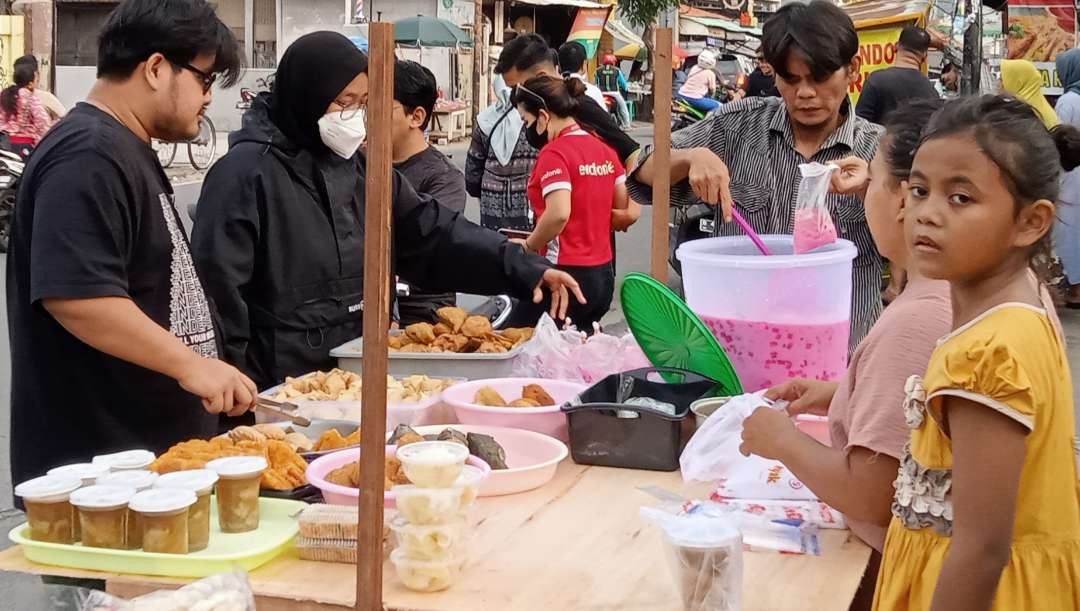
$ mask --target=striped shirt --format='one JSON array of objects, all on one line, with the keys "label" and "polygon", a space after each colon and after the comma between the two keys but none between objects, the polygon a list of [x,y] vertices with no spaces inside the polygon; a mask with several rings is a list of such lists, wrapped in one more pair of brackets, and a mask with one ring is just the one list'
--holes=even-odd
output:
[{"label": "striped shirt", "polygon": [[[850,104],[845,102],[842,113],[846,118],[839,128],[825,141],[818,152],[808,159],[796,150],[794,134],[782,99],[754,97],[725,105],[711,117],[672,134],[673,149],[708,147],[726,163],[731,175],[731,193],[740,210],[757,232],[768,234],[791,234],[799,180],[799,163],[834,161],[853,154],[869,161],[874,156],[883,128],[854,116]],[[859,252],[854,262],[850,347],[851,352],[865,336],[882,311],[881,290],[882,261],[868,227],[862,202],[858,197],[829,194],[827,202],[840,237],[853,241]],[[701,203],[685,180],[672,186],[671,204],[677,206]],[[651,188],[631,176],[627,183],[631,197],[640,202],[652,201]],[[741,231],[736,224],[717,224],[718,235],[740,235]],[[637,163],[642,164],[652,151],[650,147]]]}]

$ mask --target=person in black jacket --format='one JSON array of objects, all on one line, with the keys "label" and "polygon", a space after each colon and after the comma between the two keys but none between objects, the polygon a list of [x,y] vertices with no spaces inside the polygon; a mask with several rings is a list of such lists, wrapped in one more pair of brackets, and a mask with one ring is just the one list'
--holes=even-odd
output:
[{"label": "person in black jacket", "polygon": [[[230,151],[211,168],[202,188],[192,239],[193,256],[219,314],[226,358],[251,375],[261,389],[280,382],[286,377],[335,366],[329,350],[362,334],[365,158],[356,152],[365,136],[363,108],[367,100],[367,57],[339,33],[317,32],[302,36],[287,49],[279,65],[272,92],[259,95],[244,116],[242,129],[230,136]],[[583,302],[577,282],[497,234],[472,225],[464,217],[415,192],[396,171],[393,175],[393,260],[399,274],[433,291],[461,290],[481,294],[505,293],[539,302],[544,297],[541,287],[553,293],[556,308],[564,314],[570,291]]]}]

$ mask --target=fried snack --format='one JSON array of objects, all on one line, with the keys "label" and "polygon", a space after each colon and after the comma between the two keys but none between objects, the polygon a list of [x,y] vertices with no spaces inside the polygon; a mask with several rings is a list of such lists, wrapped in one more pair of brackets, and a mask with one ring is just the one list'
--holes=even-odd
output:
[{"label": "fried snack", "polygon": [[446,352],[461,353],[466,349],[469,343],[469,338],[459,334],[446,334],[438,336],[432,345]]},{"label": "fried snack", "polygon": [[450,328],[452,333],[459,333],[468,318],[467,312],[461,308],[455,307],[443,307],[436,310],[436,315],[440,323],[444,324]]},{"label": "fried snack", "polygon": [[413,341],[424,345],[431,344],[435,339],[434,326],[428,323],[416,323],[406,327],[405,332],[406,336],[410,337]]},{"label": "fried snack", "polygon": [[479,389],[475,394],[473,402],[478,405],[482,406],[499,407],[507,407],[507,403],[500,394],[488,385]]},{"label": "fried snack", "polygon": [[433,351],[427,346],[422,344],[414,343],[402,347],[398,352],[407,353],[429,353]]},{"label": "fried snack", "polygon": [[500,332],[502,336],[512,341],[515,346],[530,340],[534,334],[534,328],[508,328]]},{"label": "fried snack", "polygon": [[258,430],[250,426],[241,426],[235,428],[228,432],[228,438],[235,443],[236,442],[247,441],[265,441],[269,438]]},{"label": "fried snack", "polygon": [[477,353],[484,354],[489,354],[506,353],[508,350],[503,346],[497,343],[488,341],[484,341],[476,351]]},{"label": "fried snack", "polygon": [[398,438],[396,445],[399,447],[415,443],[426,441],[425,438],[414,431],[409,431]]},{"label": "fried snack", "polygon": [[290,444],[293,448],[300,452],[311,452],[314,448],[314,444],[311,439],[301,433],[292,432],[287,434],[284,440],[285,442]]},{"label": "fried snack", "polygon": [[523,399],[530,399],[542,406],[552,406],[556,405],[556,401],[542,386],[535,384],[531,384],[523,387],[522,396]]},{"label": "fried snack", "polygon": [[390,334],[388,342],[388,346],[390,350],[400,350],[403,346],[403,336],[394,334]]},{"label": "fried snack", "polygon": [[348,446],[356,445],[360,444],[361,440],[361,429],[357,428],[356,430],[344,438]]},{"label": "fried snack", "polygon": [[508,407],[526,408],[533,407],[542,407],[539,403],[533,399],[527,398],[520,398],[509,403]]},{"label": "fried snack", "polygon": [[[331,471],[325,478],[327,482],[346,487],[359,488],[360,482],[359,461],[350,463]],[[384,489],[388,490],[396,485],[409,484],[409,479],[405,476],[400,462],[394,457],[387,456],[384,465]]]},{"label": "fried snack", "polygon": [[440,322],[434,325],[433,331],[437,338],[446,335],[454,334],[455,333],[452,327],[451,327],[445,323]]},{"label": "fried snack", "polygon": [[287,441],[269,439],[246,439],[236,442],[222,435],[209,441],[201,440],[193,440],[182,442],[172,447],[150,465],[149,469],[160,474],[186,470],[201,469],[211,460],[229,456],[262,456],[267,459],[269,467],[262,475],[261,486],[268,489],[287,490],[307,484],[305,473],[307,464]]},{"label": "fried snack", "polygon": [[482,316],[469,316],[461,327],[460,332],[467,337],[472,338],[482,338],[493,331],[490,320]]},{"label": "fried snack", "polygon": [[466,434],[451,428],[446,428],[437,435],[437,440],[455,442],[468,447],[468,440]]},{"label": "fried snack", "polygon": [[330,429],[322,434],[320,438],[315,445],[315,450],[320,452],[324,451],[342,449],[349,445],[346,440],[337,429]]},{"label": "fried snack", "polygon": [[395,485],[403,485],[411,483],[405,474],[400,461],[395,457],[387,457],[385,460],[385,477],[388,483],[387,490]]},{"label": "fried snack", "polygon": [[252,427],[268,439],[285,440],[286,436],[286,431],[282,427],[269,424],[257,424]]},{"label": "fried snack", "polygon": [[333,369],[329,372],[318,371],[308,375],[298,378],[287,377],[285,382],[273,398],[278,401],[356,401],[360,400],[361,379],[358,374],[337,369]]}]

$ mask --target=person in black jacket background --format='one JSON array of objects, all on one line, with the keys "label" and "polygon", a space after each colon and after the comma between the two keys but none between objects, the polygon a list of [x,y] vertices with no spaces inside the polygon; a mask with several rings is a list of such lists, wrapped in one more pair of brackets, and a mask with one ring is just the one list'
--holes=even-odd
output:
[{"label": "person in black jacket background", "polygon": [[[230,150],[207,174],[198,205],[192,240],[192,254],[219,315],[226,359],[250,374],[261,389],[281,382],[284,378],[335,366],[329,350],[362,334],[365,158],[356,152],[365,136],[363,108],[367,100],[367,57],[339,33],[317,32],[302,36],[287,49],[279,65],[272,93],[262,93],[244,115],[242,129],[230,135]],[[552,292],[557,308],[564,312],[571,292],[583,302],[577,282],[504,238],[468,222],[464,217],[417,193],[396,171],[393,176],[393,261],[399,274],[433,291],[461,290],[479,294],[507,294],[541,301],[542,288]]]}]

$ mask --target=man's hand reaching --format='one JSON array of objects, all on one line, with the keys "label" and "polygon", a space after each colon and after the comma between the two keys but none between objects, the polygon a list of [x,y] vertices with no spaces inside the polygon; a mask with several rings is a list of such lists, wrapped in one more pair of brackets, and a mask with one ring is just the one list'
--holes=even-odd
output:
[{"label": "man's hand reaching", "polygon": [[570,293],[582,304],[588,303],[579,286],[575,279],[567,273],[556,269],[549,269],[544,272],[540,283],[534,290],[533,303],[542,303],[544,296],[544,289],[548,290],[552,295],[550,314],[555,320],[561,320],[566,318],[566,314],[570,304]]},{"label": "man's hand reaching", "polygon": [[722,159],[706,147],[688,150],[689,160],[689,171],[687,177],[692,190],[701,200],[708,204],[720,206],[723,222],[731,222],[734,203],[730,189],[731,180],[729,170]]}]

